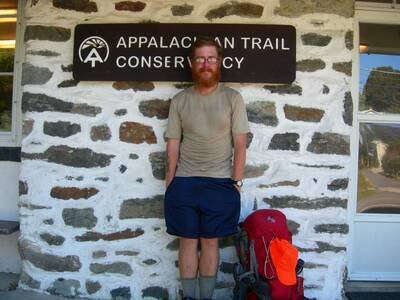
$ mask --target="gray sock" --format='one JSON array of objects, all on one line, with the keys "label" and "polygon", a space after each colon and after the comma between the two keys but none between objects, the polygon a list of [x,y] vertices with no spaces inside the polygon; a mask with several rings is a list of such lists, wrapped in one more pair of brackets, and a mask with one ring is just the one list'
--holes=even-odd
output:
[{"label": "gray sock", "polygon": [[212,297],[216,282],[216,276],[200,276],[199,278],[200,298],[201,299],[211,299]]},{"label": "gray sock", "polygon": [[197,278],[196,277],[192,278],[180,278],[183,290],[183,295],[184,297],[188,297],[195,298],[196,287],[197,283]]}]

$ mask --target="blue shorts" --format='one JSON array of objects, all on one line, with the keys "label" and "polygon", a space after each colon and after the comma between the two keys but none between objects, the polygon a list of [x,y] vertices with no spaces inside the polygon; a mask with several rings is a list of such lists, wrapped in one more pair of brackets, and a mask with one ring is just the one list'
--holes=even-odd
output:
[{"label": "blue shorts", "polygon": [[240,194],[235,187],[232,179],[228,178],[194,177],[181,177],[175,176],[165,192],[164,205],[166,225],[169,234],[187,238],[214,238],[228,236],[237,233],[237,226],[240,214]]}]

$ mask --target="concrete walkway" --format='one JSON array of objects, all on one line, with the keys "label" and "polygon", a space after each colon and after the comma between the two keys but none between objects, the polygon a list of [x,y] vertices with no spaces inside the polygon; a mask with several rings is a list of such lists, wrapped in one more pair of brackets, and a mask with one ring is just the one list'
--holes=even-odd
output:
[{"label": "concrete walkway", "polygon": [[[42,294],[30,291],[19,290],[16,290],[12,291],[0,292],[0,300],[67,300],[67,298],[49,295]],[[81,299],[88,299],[86,298],[78,298]],[[71,298],[68,298],[68,300],[71,300]]]}]

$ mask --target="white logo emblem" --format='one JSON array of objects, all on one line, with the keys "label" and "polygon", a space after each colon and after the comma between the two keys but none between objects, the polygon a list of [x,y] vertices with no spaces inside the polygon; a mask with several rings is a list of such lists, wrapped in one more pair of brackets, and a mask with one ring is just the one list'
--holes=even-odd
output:
[{"label": "white logo emblem", "polygon": [[109,47],[107,43],[103,38],[96,36],[92,36],[85,39],[81,44],[79,48],[79,57],[82,62],[86,63],[90,62],[93,69],[97,62],[104,63],[108,59],[109,53]]}]

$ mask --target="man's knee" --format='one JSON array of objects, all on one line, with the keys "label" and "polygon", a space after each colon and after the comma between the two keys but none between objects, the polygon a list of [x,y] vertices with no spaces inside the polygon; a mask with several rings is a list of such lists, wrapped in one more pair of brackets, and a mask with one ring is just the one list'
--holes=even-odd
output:
[{"label": "man's knee", "polygon": [[218,238],[200,238],[201,246],[203,250],[203,248],[212,249],[218,249],[219,245],[219,243]]},{"label": "man's knee", "polygon": [[192,249],[193,248],[197,249],[198,241],[197,239],[183,238],[181,236],[180,241],[180,248],[188,249]]}]

